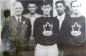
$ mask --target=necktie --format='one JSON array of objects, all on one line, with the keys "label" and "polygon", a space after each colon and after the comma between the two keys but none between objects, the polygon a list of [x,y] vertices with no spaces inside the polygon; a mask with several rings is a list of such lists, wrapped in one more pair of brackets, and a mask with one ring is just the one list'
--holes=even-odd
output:
[{"label": "necktie", "polygon": [[21,28],[21,22],[19,17],[18,19],[18,35],[19,35]]},{"label": "necktie", "polygon": [[18,23],[20,23],[20,18],[18,18]]}]

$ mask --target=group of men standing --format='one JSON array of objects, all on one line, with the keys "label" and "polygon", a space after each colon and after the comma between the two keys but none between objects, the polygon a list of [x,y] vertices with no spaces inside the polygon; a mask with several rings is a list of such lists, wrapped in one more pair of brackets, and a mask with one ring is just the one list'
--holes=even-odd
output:
[{"label": "group of men standing", "polygon": [[[58,15],[56,17],[52,17],[51,15],[52,5],[46,2],[43,2],[42,6],[41,7],[42,12],[43,12],[41,16],[40,14],[36,13],[37,5],[34,3],[29,3],[28,6],[29,13],[24,15],[22,15],[22,13],[24,9],[21,2],[16,2],[13,4],[14,10],[14,15],[10,17],[7,21],[8,21],[8,34],[7,32],[9,40],[8,42],[10,43],[9,45],[9,49],[6,51],[8,51],[10,56],[22,56],[22,52],[28,50],[30,37],[31,37],[32,40],[34,38],[36,44],[35,47],[35,56],[58,56],[58,54],[61,54],[63,56],[86,56],[85,51],[86,53],[86,45],[85,28],[85,17],[81,15],[79,9],[80,11],[80,8],[81,4],[77,1],[72,1],[70,5],[72,10],[71,15],[69,15],[69,14],[65,12],[66,6],[64,1],[59,1],[55,2],[55,7],[57,11]],[[54,13],[56,13],[55,11]]]}]

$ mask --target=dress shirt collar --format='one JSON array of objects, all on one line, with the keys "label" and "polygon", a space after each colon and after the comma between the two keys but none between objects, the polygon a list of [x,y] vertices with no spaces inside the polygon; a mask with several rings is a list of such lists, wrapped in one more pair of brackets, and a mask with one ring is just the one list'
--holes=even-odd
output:
[{"label": "dress shirt collar", "polygon": [[17,17],[19,16],[14,16],[17,21],[18,21],[18,18],[21,23],[21,18],[22,16]]},{"label": "dress shirt collar", "polygon": [[64,20],[65,16],[65,14],[64,12],[61,16],[57,15],[57,19],[60,20]]}]

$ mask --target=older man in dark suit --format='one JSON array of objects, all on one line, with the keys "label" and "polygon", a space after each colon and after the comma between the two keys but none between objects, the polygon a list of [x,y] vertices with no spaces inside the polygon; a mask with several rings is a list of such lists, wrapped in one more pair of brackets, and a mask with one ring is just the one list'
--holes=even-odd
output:
[{"label": "older man in dark suit", "polygon": [[22,4],[19,2],[15,2],[13,6],[14,11],[14,15],[11,17],[10,17],[8,21],[9,21],[9,41],[10,39],[9,43],[10,43],[9,47],[10,47],[8,51],[9,51],[10,55],[17,56],[21,56],[23,51],[27,51],[27,49],[29,42],[28,44],[31,32],[31,25],[30,20],[26,18],[23,16],[22,17],[23,8]]}]

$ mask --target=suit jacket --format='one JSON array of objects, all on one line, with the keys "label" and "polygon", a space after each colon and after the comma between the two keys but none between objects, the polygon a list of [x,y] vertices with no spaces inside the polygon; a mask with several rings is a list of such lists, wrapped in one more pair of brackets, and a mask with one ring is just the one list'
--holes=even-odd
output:
[{"label": "suit jacket", "polygon": [[32,29],[31,35],[33,35],[33,33],[34,23],[36,19],[41,17],[43,15],[37,14],[39,13],[34,13],[33,15],[29,13],[27,14],[24,15],[24,16],[29,19],[30,19],[32,27],[31,31]]},{"label": "suit jacket", "polygon": [[[70,19],[70,16],[67,14],[66,14],[64,19],[60,30],[59,29],[59,33],[57,37],[58,37],[57,43],[59,48],[61,48],[62,49],[67,42],[69,38],[68,39],[67,34],[70,34],[67,32],[68,28],[67,30],[68,24],[68,19]],[[56,16],[56,18],[57,18],[57,17]],[[58,21],[59,23],[59,20]],[[58,27],[59,27],[59,26],[58,25]]]},{"label": "suit jacket", "polygon": [[[21,22],[20,23],[15,18],[14,16],[10,17],[10,19],[9,19],[9,40],[11,41],[10,43],[11,43],[11,47],[15,47],[20,45],[21,46],[23,44],[24,47],[26,45],[26,43],[29,44],[28,42],[29,42],[29,39],[31,34],[31,23],[30,20],[22,16],[21,18]],[[21,45],[20,45],[21,44]]]},{"label": "suit jacket", "polygon": [[10,34],[12,40],[12,37],[17,38],[15,39],[22,38],[28,38],[29,39],[31,32],[31,25],[30,20],[22,16],[21,21],[22,22],[18,23],[14,16],[10,18],[10,22],[9,25],[11,31],[10,32],[11,36]]}]

